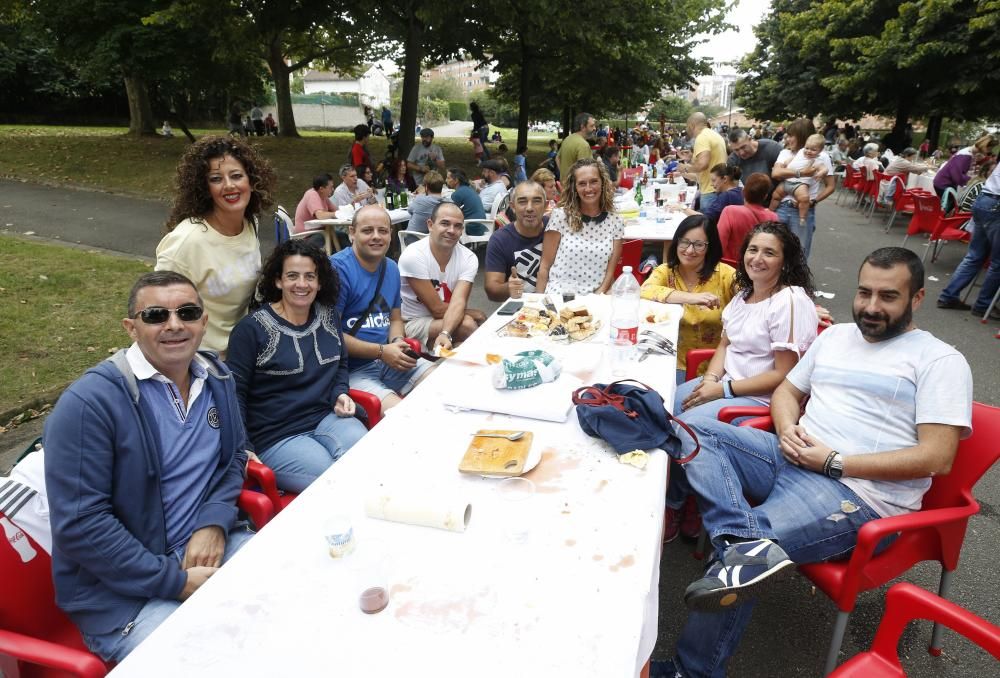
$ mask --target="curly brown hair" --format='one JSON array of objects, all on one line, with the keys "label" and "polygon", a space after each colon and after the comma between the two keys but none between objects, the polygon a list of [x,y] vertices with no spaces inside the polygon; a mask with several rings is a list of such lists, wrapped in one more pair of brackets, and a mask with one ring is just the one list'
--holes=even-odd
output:
[{"label": "curly brown hair", "polygon": [[602,189],[599,204],[601,212],[612,212],[614,208],[614,188],[604,162],[588,158],[577,160],[568,172],[558,206],[563,208],[569,225],[573,232],[579,232],[583,227],[580,208],[580,197],[576,187],[576,173],[580,168],[591,166],[596,168],[601,179]]},{"label": "curly brown hair", "polygon": [[190,218],[203,219],[212,212],[213,204],[207,179],[211,161],[229,155],[239,162],[247,173],[251,187],[251,196],[243,217],[253,224],[259,215],[273,205],[273,192],[277,178],[269,162],[252,146],[238,138],[222,136],[207,136],[189,146],[178,163],[175,181],[175,197],[165,228],[169,233],[182,221]]},{"label": "curly brown hair", "polygon": [[815,288],[811,272],[806,261],[805,255],[798,237],[788,229],[787,225],[781,222],[762,222],[754,227],[746,236],[742,245],[734,282],[737,291],[747,300],[753,292],[754,286],[746,271],[745,260],[746,252],[753,238],[759,234],[769,234],[775,236],[781,243],[784,262],[778,280],[780,286],[800,286],[811,296]]}]

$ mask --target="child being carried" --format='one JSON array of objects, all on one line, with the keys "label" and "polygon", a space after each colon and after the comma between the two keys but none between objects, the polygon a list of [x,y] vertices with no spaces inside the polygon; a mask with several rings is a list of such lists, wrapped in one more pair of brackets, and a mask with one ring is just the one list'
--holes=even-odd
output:
[{"label": "child being carried", "polygon": [[[823,163],[816,164],[816,160],[824,149],[825,143],[824,137],[819,134],[813,134],[807,138],[804,148],[800,149],[793,158],[785,163],[776,163],[775,167],[785,167],[790,170],[796,170],[797,176],[786,180],[779,184],[773,193],[770,209],[774,211],[786,196],[792,196],[797,204],[800,220],[800,226],[805,226],[811,202],[812,187],[826,176],[827,170]],[[815,166],[815,172],[807,176],[802,176],[802,171]]]}]

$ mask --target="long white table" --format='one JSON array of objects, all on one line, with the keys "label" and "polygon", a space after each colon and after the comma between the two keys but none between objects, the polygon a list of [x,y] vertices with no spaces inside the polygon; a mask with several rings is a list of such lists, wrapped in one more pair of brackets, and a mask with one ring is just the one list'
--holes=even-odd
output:
[{"label": "long white table", "polygon": [[[572,410],[566,422],[554,423],[475,411],[450,411],[440,403],[445,396],[488,380],[491,367],[452,360],[445,361],[357,445],[281,513],[112,672],[115,677],[259,675],[336,676],[635,676],[647,660],[656,641],[659,565],[667,460],[663,451],[652,451],[644,471],[622,463],[602,442],[584,435]],[[456,469],[474,431],[481,428],[530,430],[543,457],[538,467],[528,475],[537,486],[529,504],[531,523],[525,544],[509,539],[495,480],[460,474]],[[434,497],[459,497],[472,503],[468,530],[460,533],[375,520],[364,516],[363,501],[372,491],[401,486]],[[358,610],[359,563],[371,552],[389,552],[391,601],[385,611],[369,616]],[[589,368],[585,359],[574,364],[580,384],[609,380],[604,329],[590,341],[554,351],[599,357]],[[498,346],[552,347],[545,339],[499,339],[495,331],[509,319],[493,315],[461,349],[473,358]],[[356,552],[339,561],[328,556],[323,524],[335,513],[351,516],[357,543]],[[631,375],[659,389],[668,403],[674,398],[674,358],[654,356],[631,366]],[[643,302],[645,308],[671,313],[657,331],[675,340],[681,308]],[[581,299],[606,325],[610,301],[607,296]]]},{"label": "long white table", "polygon": [[934,191],[933,180],[936,173],[932,171],[928,171],[921,174],[911,173],[908,176],[905,188],[910,189],[918,187],[933,193]]}]

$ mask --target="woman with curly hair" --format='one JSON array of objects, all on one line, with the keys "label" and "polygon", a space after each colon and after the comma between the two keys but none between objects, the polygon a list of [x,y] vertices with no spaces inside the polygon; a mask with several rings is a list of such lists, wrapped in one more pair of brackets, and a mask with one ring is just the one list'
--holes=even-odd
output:
[{"label": "woman with curly hair", "polygon": [[231,335],[228,364],[234,374],[237,394],[252,450],[274,470],[279,488],[299,493],[365,435],[365,426],[355,418],[356,406],[348,394],[349,377],[346,344],[340,331],[340,319],[335,309],[339,291],[339,280],[326,255],[314,246],[300,239],[282,242],[267,259],[256,288],[263,305],[237,324]]},{"label": "woman with curly hair", "polygon": [[624,223],[620,216],[613,211],[613,186],[603,162],[587,158],[576,161],[569,170],[558,206],[552,210],[543,241],[542,256],[535,292],[573,293],[577,294],[606,293],[614,282],[614,270],[621,253]]},{"label": "woman with curly hair", "polygon": [[736,293],[723,310],[721,341],[702,378],[689,381],[678,387],[673,412],[715,418],[721,408],[733,405],[768,405],[772,393],[816,338],[818,322],[816,308],[812,300],[813,282],[799,239],[782,222],[765,222],[754,227],[744,241],[735,277]]},{"label": "woman with curly hair", "polygon": [[203,299],[208,318],[206,332],[200,347],[217,351],[224,357],[232,328],[246,313],[261,264],[257,225],[260,213],[271,206],[276,177],[269,164],[254,148],[238,138],[213,136],[203,138],[188,148],[177,167],[175,200],[166,225],[167,233],[157,246],[155,271],[169,270],[181,273],[193,281]]}]

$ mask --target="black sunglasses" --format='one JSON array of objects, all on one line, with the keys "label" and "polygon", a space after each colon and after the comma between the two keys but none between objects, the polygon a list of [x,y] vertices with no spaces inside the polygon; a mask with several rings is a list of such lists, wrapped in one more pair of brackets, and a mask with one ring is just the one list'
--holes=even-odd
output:
[{"label": "black sunglasses", "polygon": [[204,308],[194,304],[186,304],[172,310],[164,307],[156,306],[148,307],[135,314],[132,318],[141,318],[144,323],[150,325],[156,325],[166,323],[171,313],[175,313],[180,321],[187,323],[197,321],[203,316]]}]

